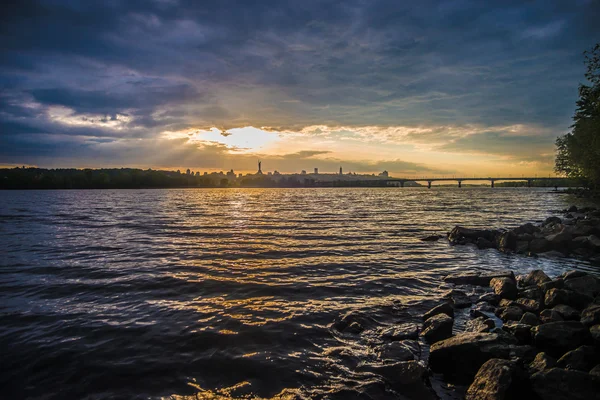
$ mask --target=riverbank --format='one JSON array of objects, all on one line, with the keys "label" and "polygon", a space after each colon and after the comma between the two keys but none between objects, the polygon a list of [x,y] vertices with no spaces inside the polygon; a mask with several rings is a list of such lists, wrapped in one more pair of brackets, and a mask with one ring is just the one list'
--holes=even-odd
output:
[{"label": "riverbank", "polygon": [[[423,383],[430,388],[437,373],[440,383],[434,396],[480,399],[507,399],[520,398],[543,399],[600,399],[600,279],[594,274],[573,270],[552,278],[539,269],[523,275],[516,275],[511,271],[499,271],[491,273],[465,273],[445,276],[444,281],[449,287],[439,304],[426,313],[418,334],[430,345],[428,359],[422,364],[427,366],[429,375],[423,374]],[[600,209],[572,207],[562,211],[563,218],[552,216],[539,225],[529,223],[509,230],[471,229],[458,226],[447,234],[451,245],[472,245],[482,249],[494,248],[502,252],[531,257],[578,257],[596,264],[600,259]],[[456,330],[455,320],[461,314],[463,319],[461,326]],[[441,237],[433,235],[422,240],[435,241]]]}]

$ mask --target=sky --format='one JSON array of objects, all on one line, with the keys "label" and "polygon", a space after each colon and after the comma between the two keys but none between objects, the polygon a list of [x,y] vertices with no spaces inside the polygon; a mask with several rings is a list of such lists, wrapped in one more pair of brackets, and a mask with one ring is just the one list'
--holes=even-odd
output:
[{"label": "sky", "polygon": [[370,173],[388,170],[392,176],[511,176],[552,174],[556,137],[569,131],[579,84],[584,82],[583,51],[600,41],[600,1],[422,0],[359,0],[333,1],[289,0],[243,1],[129,0],[125,1],[21,0],[5,2],[0,18],[0,166],[29,165],[44,167],[130,167],[208,171],[255,172],[258,159],[262,160],[263,171],[297,172],[318,167],[320,171]]}]

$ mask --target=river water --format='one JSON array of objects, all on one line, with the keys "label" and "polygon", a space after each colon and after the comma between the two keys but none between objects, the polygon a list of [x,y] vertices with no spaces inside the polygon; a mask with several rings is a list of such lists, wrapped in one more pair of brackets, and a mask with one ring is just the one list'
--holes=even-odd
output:
[{"label": "river water", "polygon": [[[360,397],[365,391],[376,390],[375,398],[398,397],[375,377],[357,372],[355,366],[370,357],[370,339],[339,334],[330,325],[352,309],[373,319],[379,326],[418,320],[445,289],[440,285],[445,274],[461,271],[511,269],[520,274],[539,267],[554,276],[568,269],[596,270],[594,266],[572,259],[529,258],[463,246],[450,247],[446,240],[423,242],[421,236],[446,232],[455,226],[508,227],[541,220],[578,201],[572,197],[548,193],[548,189],[470,188],[341,189],[239,189],[0,191],[0,398],[154,398],[174,396],[275,397]],[[376,382],[367,389],[360,389],[367,382]]]}]

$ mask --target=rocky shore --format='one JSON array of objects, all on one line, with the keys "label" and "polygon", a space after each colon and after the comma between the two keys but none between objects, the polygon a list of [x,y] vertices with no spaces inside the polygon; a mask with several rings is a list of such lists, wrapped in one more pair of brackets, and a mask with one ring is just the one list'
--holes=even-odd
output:
[{"label": "rocky shore", "polygon": [[[595,208],[585,208],[579,209],[573,206],[567,210],[562,210],[563,218],[555,216],[547,218],[544,222],[539,225],[528,223],[513,229],[506,230],[492,229],[473,229],[457,226],[448,233],[448,240],[453,245],[461,245],[472,244],[481,249],[494,248],[507,253],[517,253],[532,256],[564,257],[569,256],[589,260],[594,263],[600,263],[600,210]],[[431,236],[422,240],[434,240],[435,237]]]},{"label": "rocky shore", "polygon": [[[464,273],[446,276],[441,287],[446,289],[435,307],[423,314],[421,323],[402,323],[386,327],[373,328],[378,322],[351,312],[333,324],[332,328],[344,335],[374,337],[372,362],[347,365],[357,371],[378,374],[401,398],[428,399],[443,398],[477,400],[527,399],[534,400],[553,399],[600,400],[600,278],[592,274],[574,270],[552,278],[541,270],[515,276],[513,271],[498,271],[487,273]],[[470,229],[456,226],[447,236],[451,244],[473,244],[480,248],[495,248],[501,251],[530,255],[571,256],[600,261],[600,210],[571,208],[564,211],[564,218],[550,217],[540,225],[528,224],[509,230]],[[371,393],[367,383],[362,392],[373,398],[381,397],[380,393]],[[430,237],[423,240],[438,240],[440,237]]]}]

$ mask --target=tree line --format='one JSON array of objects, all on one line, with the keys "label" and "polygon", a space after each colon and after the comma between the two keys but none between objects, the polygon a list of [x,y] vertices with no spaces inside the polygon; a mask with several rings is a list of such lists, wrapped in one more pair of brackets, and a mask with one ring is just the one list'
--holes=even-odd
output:
[{"label": "tree line", "polygon": [[590,50],[584,51],[584,57],[586,68],[585,77],[588,83],[579,85],[579,98],[576,103],[576,108],[570,132],[557,138],[556,142],[557,150],[555,165],[556,172],[577,180],[597,194],[600,190],[600,42]]}]

